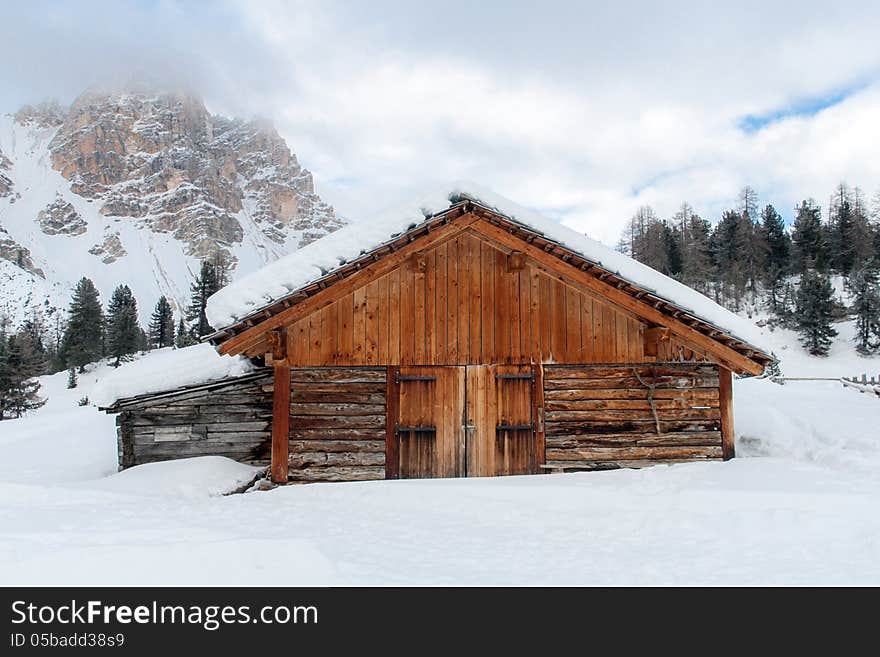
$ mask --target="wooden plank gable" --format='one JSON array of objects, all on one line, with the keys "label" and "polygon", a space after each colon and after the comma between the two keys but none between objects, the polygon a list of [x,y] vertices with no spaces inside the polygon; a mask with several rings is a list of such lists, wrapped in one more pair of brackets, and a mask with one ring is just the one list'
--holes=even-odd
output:
[{"label": "wooden plank gable", "polygon": [[[718,362],[735,371],[757,373],[763,369],[760,364],[644,302],[510,234],[489,221],[468,213],[418,238],[351,275],[220,344],[220,352],[258,357],[267,352],[266,332],[286,325],[290,366],[480,364],[533,362],[584,363],[646,362],[667,359],[704,359]],[[645,332],[658,326],[668,328],[673,336],[654,356],[645,354]]]},{"label": "wooden plank gable", "polygon": [[[549,362],[594,362],[594,342],[601,343],[600,362],[641,362],[645,357],[640,331],[642,324],[630,313],[614,308],[610,303],[539,270],[526,258],[520,269],[509,269],[508,254],[483,238],[477,231],[465,230],[419,255],[424,268],[410,266],[409,261],[337,298],[324,307],[294,321],[287,333],[290,366],[426,365]],[[599,336],[594,335],[593,313],[602,314]],[[260,343],[248,350],[248,355],[259,355],[265,347]]]}]

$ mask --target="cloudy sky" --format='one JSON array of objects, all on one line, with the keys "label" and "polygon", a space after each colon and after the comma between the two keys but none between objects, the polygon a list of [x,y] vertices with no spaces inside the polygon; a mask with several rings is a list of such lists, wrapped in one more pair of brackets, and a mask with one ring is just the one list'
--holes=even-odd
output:
[{"label": "cloudy sky", "polygon": [[662,2],[566,2],[370,0],[361,2],[227,1],[31,2],[6,4],[0,24],[0,54],[4,63],[0,110],[13,111],[22,104],[53,96],[67,103],[87,86],[130,76],[144,76],[197,90],[214,113],[271,119],[305,166],[314,171],[319,192],[349,218],[362,219],[381,206],[397,203],[420,188],[451,179],[470,179],[612,244],[636,207],[648,203],[666,217],[685,199],[713,221],[747,183],[788,218],[795,203],[810,195],[825,203],[834,185],[843,179],[872,195],[880,184],[880,2]]}]

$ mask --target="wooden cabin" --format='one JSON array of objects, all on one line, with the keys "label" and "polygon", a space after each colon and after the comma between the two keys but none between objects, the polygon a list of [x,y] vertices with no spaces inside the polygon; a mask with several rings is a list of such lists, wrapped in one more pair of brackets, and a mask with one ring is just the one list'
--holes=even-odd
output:
[{"label": "wooden cabin", "polygon": [[[269,465],[275,482],[513,475],[555,471],[603,469],[734,457],[732,374],[760,375],[774,358],[721,326],[716,317],[709,319],[605,266],[596,258],[473,196],[459,193],[442,209],[305,283],[262,303],[251,303],[249,310],[209,338],[221,354],[249,357],[261,368],[246,376],[117,401],[109,410],[118,413],[121,467],[147,461],[211,453]],[[322,248],[321,240],[288,258]]]}]

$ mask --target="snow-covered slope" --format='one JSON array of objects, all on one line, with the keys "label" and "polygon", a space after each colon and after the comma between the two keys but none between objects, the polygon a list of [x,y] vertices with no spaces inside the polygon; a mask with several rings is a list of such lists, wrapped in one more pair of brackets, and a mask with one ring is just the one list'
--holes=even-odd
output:
[{"label": "snow-covered slope", "polygon": [[282,139],[268,125],[230,120],[210,115],[199,100],[180,95],[117,92],[84,94],[68,111],[53,105],[24,108],[14,115],[0,115],[0,311],[18,323],[30,308],[66,308],[73,284],[84,275],[95,281],[105,303],[116,284],[128,283],[139,302],[141,320],[145,324],[159,295],[165,294],[177,310],[186,304],[190,285],[201,259],[222,251],[233,266],[233,278],[261,267],[343,224],[314,192],[310,173],[300,167]]},{"label": "snow-covered slope", "polygon": [[[220,458],[202,458],[152,464],[117,473],[114,418],[76,403],[127,370],[156,380],[174,352],[162,350],[116,370],[105,363],[90,365],[74,390],[67,389],[66,372],[41,378],[47,404],[26,418],[0,422],[0,580],[6,584],[174,585],[483,584],[880,584],[880,452],[875,429],[880,423],[880,399],[831,383],[789,383],[782,387],[765,379],[737,380],[734,387],[738,458],[726,463],[696,463],[612,472],[501,478],[316,484],[222,497],[251,479],[255,469]],[[783,357],[783,370],[800,360],[790,334],[773,333]],[[832,359],[804,358],[813,361],[812,375],[834,376],[841,367]],[[267,563],[290,563],[280,576]],[[834,348],[842,348],[847,337],[842,334]]]},{"label": "snow-covered slope", "polygon": [[[41,378],[48,404],[26,418],[1,422],[0,443],[0,581],[10,585],[179,585],[562,584],[880,584],[880,453],[873,428],[880,424],[880,400],[831,383],[778,385],[766,380],[737,381],[734,388],[739,459],[724,463],[697,463],[597,473],[475,479],[315,484],[221,497],[250,479],[255,469],[218,458],[180,460],[116,472],[116,442],[113,418],[76,402],[114,371],[102,364],[90,366],[73,391],[66,388],[66,373]],[[143,356],[140,368],[167,358],[165,352]],[[266,564],[289,563],[281,574]],[[830,374],[834,361],[822,360]]]}]

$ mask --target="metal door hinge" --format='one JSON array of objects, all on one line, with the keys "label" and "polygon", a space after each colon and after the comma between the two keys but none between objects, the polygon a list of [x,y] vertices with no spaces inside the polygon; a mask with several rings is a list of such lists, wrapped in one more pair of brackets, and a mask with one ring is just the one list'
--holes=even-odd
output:
[{"label": "metal door hinge", "polygon": [[402,376],[398,371],[395,376],[395,383],[406,382],[432,382],[436,381],[436,377],[432,376]]},{"label": "metal door hinge", "polygon": [[402,434],[409,434],[413,433],[420,434],[436,434],[436,427],[432,426],[395,426],[395,435],[399,436]]}]

